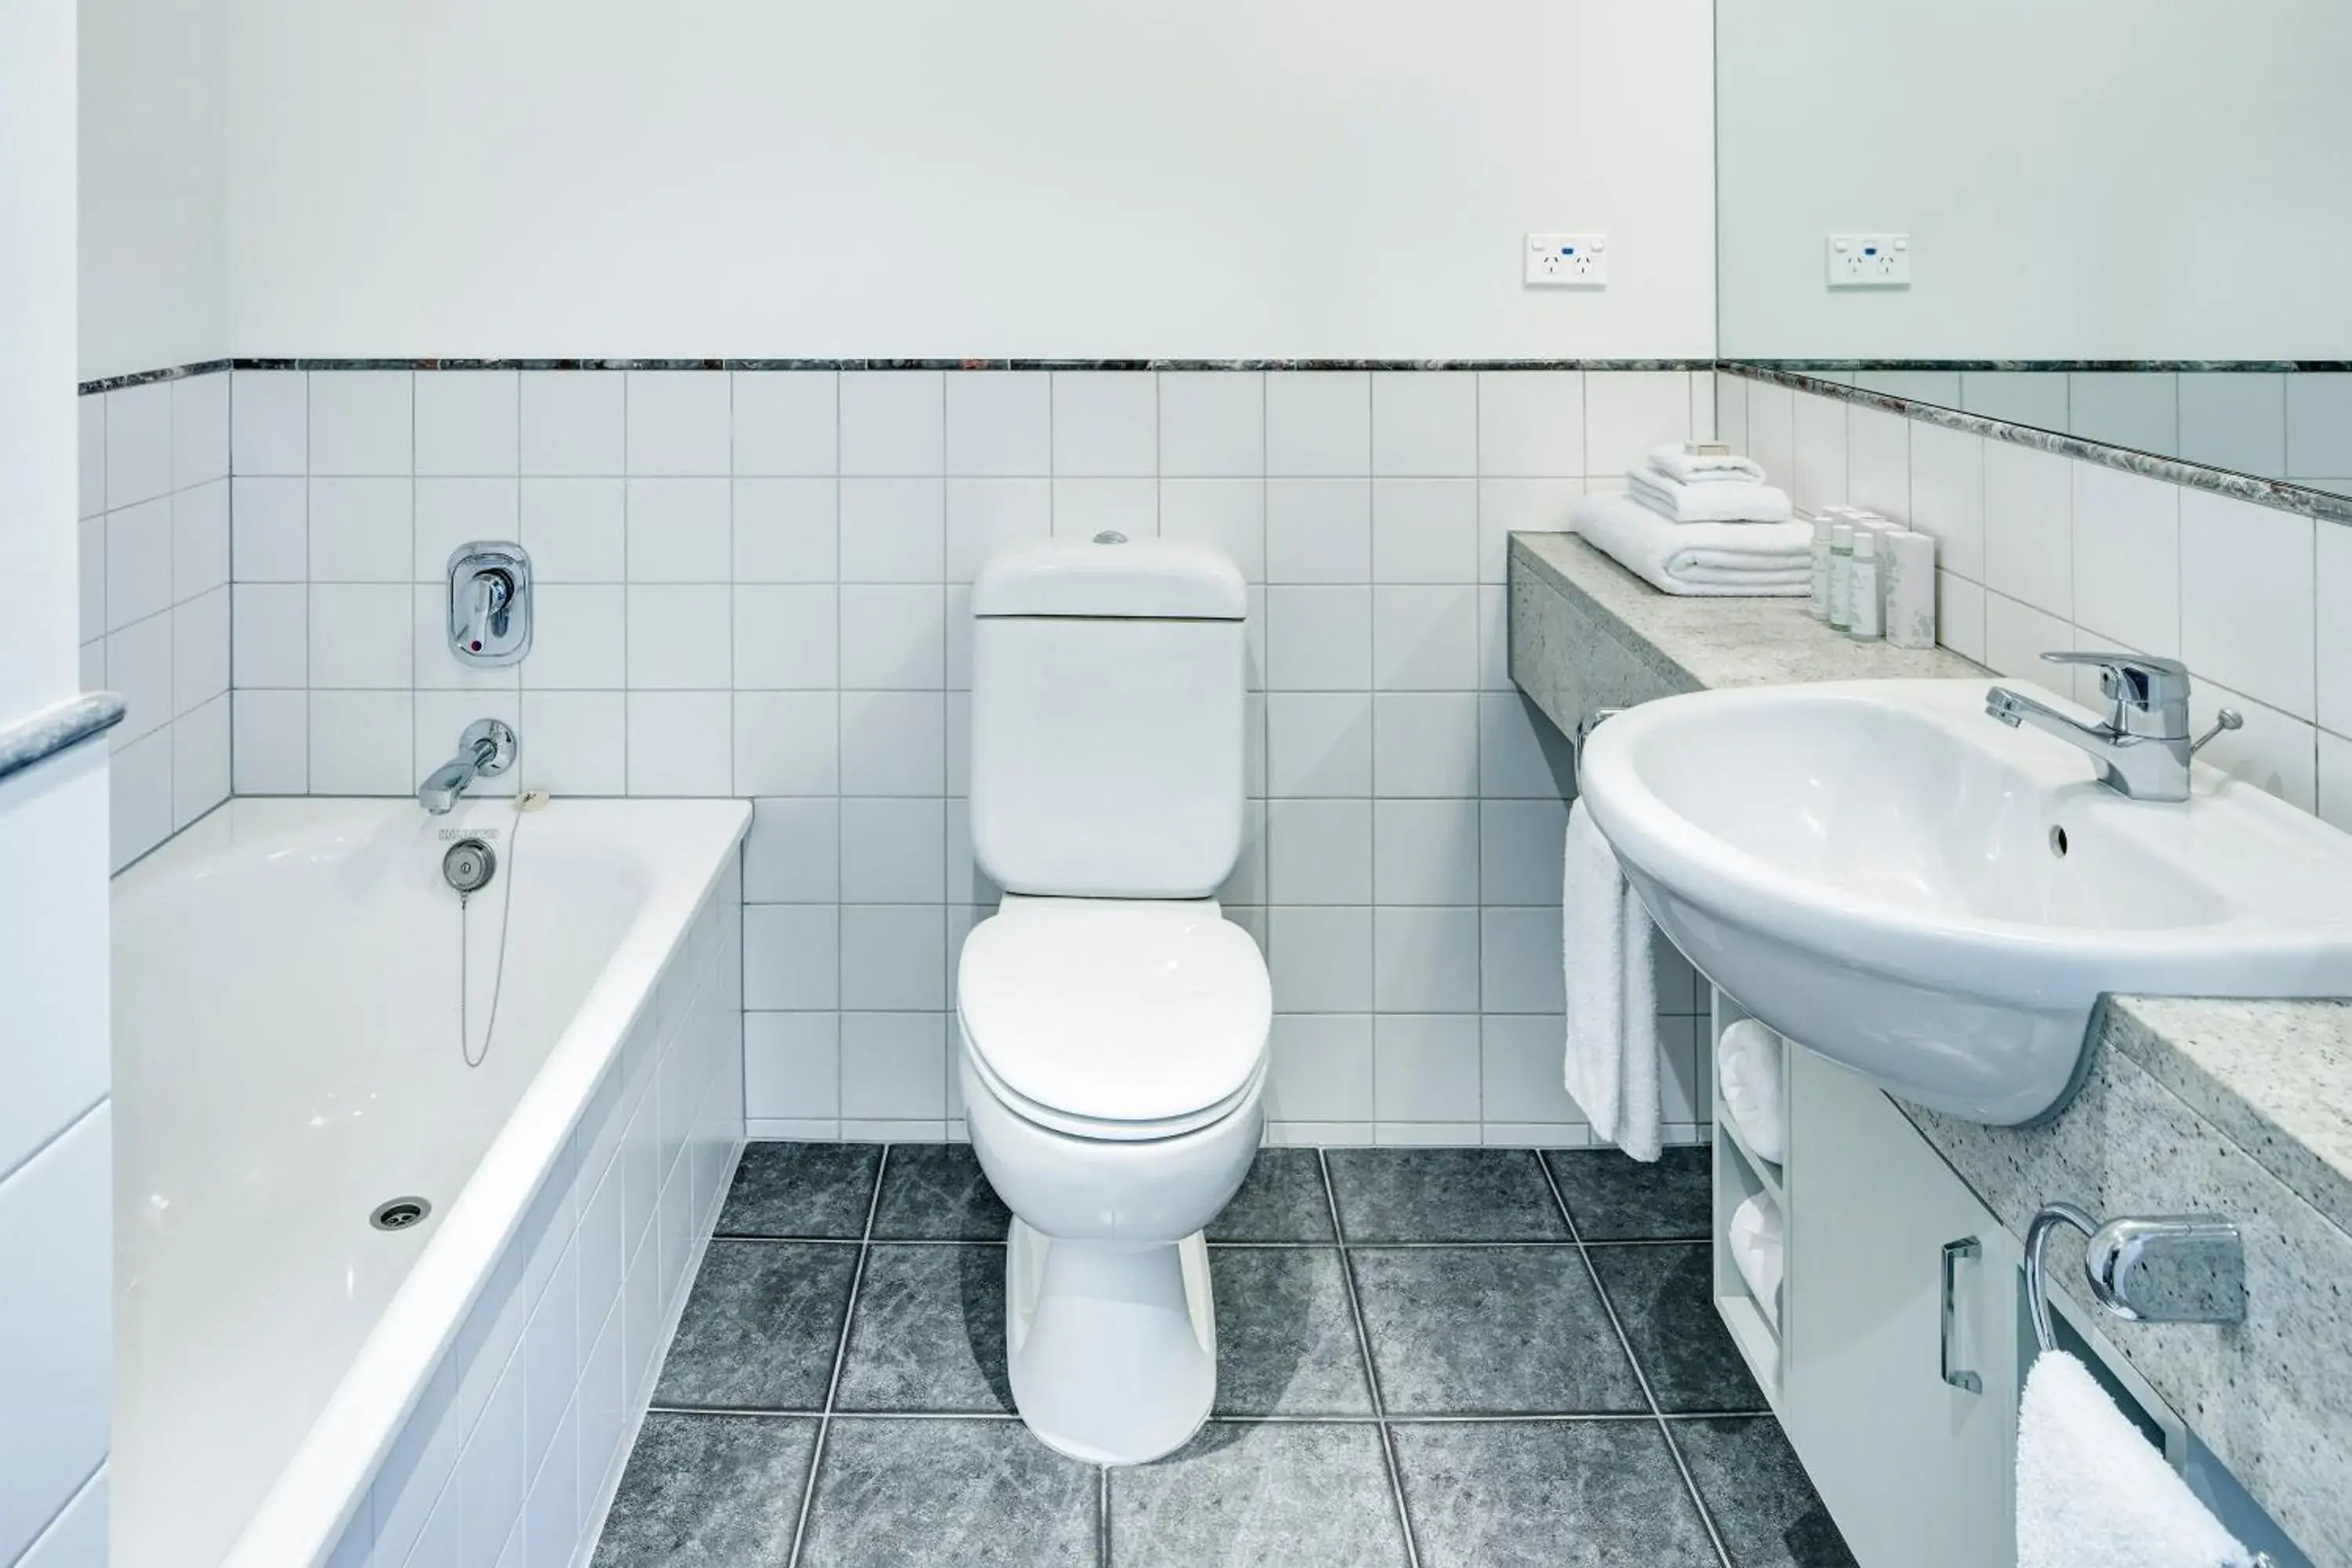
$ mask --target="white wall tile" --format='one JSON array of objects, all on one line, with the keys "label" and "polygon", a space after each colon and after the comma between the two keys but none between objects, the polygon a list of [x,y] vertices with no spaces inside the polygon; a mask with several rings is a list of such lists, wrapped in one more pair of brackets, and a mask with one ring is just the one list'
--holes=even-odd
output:
[{"label": "white wall tile", "polygon": [[301,475],[308,472],[308,375],[303,372],[234,372],[231,377],[231,437],[233,471],[238,476]]},{"label": "white wall tile", "polygon": [[1477,697],[1469,692],[1382,692],[1374,695],[1372,792],[1383,797],[1475,798],[1478,788]]},{"label": "white wall tile", "polygon": [[2315,602],[2320,610],[2315,618],[2315,714],[2319,724],[2340,734],[2352,731],[2352,526],[2322,521],[2315,526]]},{"label": "white wall tile", "polygon": [[169,498],[159,498],[109,512],[105,519],[107,630],[117,630],[169,608],[173,602],[173,504]]},{"label": "white wall tile", "polygon": [[2287,468],[2286,443],[2285,374],[2207,372],[2179,377],[2179,455],[2189,461],[2266,476],[2284,475]]},{"label": "white wall tile", "polygon": [[1528,909],[1487,907],[1480,912],[1481,1005],[1486,1012],[1559,1014],[1565,1006],[1559,910],[1552,907]]},{"label": "white wall tile", "polygon": [[743,868],[745,899],[751,902],[833,903],[841,898],[840,803],[835,798],[767,798],[754,801],[754,820],[745,843]]},{"label": "white wall tile", "polygon": [[1267,792],[1277,796],[1339,796],[1370,795],[1372,788],[1372,696],[1367,691],[1273,692],[1266,698]]},{"label": "white wall tile", "polygon": [[1163,477],[1234,477],[1261,475],[1265,471],[1265,377],[1254,372],[1163,373],[1158,377],[1159,470]]},{"label": "white wall tile", "polygon": [[1937,536],[1940,566],[1979,584],[1985,581],[1985,438],[1915,420],[1911,425],[1911,505],[1908,520],[1913,527]]},{"label": "white wall tile", "polygon": [[941,582],[944,572],[945,488],[938,479],[849,479],[841,482],[839,569],[843,582]]},{"label": "white wall tile", "polygon": [[1794,402],[1792,499],[1799,507],[1811,510],[1848,502],[1848,404],[1826,395],[1798,393]]},{"label": "white wall tile", "polygon": [[1455,372],[1381,372],[1371,376],[1372,471],[1377,475],[1407,477],[1474,476],[1479,471],[1478,374]]},{"label": "white wall tile", "polygon": [[2250,783],[2308,813],[2318,810],[2317,745],[2319,731],[2309,723],[2208,679],[2200,679],[2191,695],[2191,729],[2200,735],[2211,728],[2220,709],[2229,707],[2241,714],[2242,728],[2220,734],[2199,753],[2199,760]]},{"label": "white wall tile", "polygon": [[626,699],[623,691],[525,691],[520,694],[519,771],[523,787],[545,789],[560,795],[620,795],[627,789]]},{"label": "white wall tile", "polygon": [[1748,412],[1750,387],[1756,384],[1747,377],[1727,373],[1717,373],[1710,377],[1715,406],[1717,438],[1726,443],[1737,453],[1747,453],[1749,446]]},{"label": "white wall tile", "polygon": [[521,473],[533,476],[620,475],[625,471],[625,391],[624,375],[595,372],[523,372],[520,378],[520,455]]},{"label": "white wall tile", "polygon": [[1481,1020],[1482,1107],[1490,1123],[1501,1120],[1556,1126],[1581,1122],[1584,1114],[1564,1089],[1562,1073],[1564,1029],[1560,1020],[1545,1016],[1489,1015]]},{"label": "white wall tile", "polygon": [[2064,695],[2072,689],[2067,671],[2044,662],[2040,656],[2044,652],[2072,649],[2076,642],[2074,628],[2063,618],[1990,590],[1985,595],[1985,646],[1982,661],[1996,673],[2035,682]]},{"label": "white wall tile", "polygon": [[773,476],[830,476],[837,470],[837,375],[831,371],[814,372],[736,372],[732,394],[732,454],[735,474]]},{"label": "white wall tile", "polygon": [[625,374],[625,466],[630,475],[724,476],[731,471],[731,376],[723,371],[634,371]]},{"label": "white wall tile", "polygon": [[1266,831],[1268,896],[1273,902],[1288,905],[1362,905],[1372,901],[1372,803],[1363,799],[1278,799],[1269,803]]},{"label": "white wall tile", "polygon": [[1375,479],[1372,488],[1372,569],[1374,581],[1388,584],[1441,584],[1475,582],[1478,573],[1478,487],[1474,479]]},{"label": "white wall tile", "polygon": [[225,479],[230,471],[229,432],[229,374],[213,372],[172,382],[173,488],[180,489]]},{"label": "white wall tile", "polygon": [[1363,1122],[1372,1119],[1374,1100],[1372,1017],[1360,1014],[1276,1015],[1270,1039],[1266,1103],[1269,1115],[1279,1119]]},{"label": "white wall tile", "polygon": [[217,479],[178,492],[172,498],[173,595],[177,602],[226,584],[231,579],[229,486],[226,479]]},{"label": "white wall tile", "polygon": [[1271,690],[1360,690],[1371,686],[1371,591],[1366,587],[1320,586],[1271,586],[1266,591],[1266,682]]},{"label": "white wall tile", "polygon": [[1052,472],[1058,477],[1148,476],[1157,474],[1157,377],[1141,372],[1056,372],[1052,374]]},{"label": "white wall tile", "polygon": [[1584,376],[1585,427],[1584,472],[1589,475],[1618,477],[1642,462],[1652,447],[1690,438],[1689,374],[1682,371],[1592,372]]},{"label": "white wall tile", "polygon": [[852,798],[839,802],[839,896],[845,902],[904,904],[941,903],[946,897],[943,850],[946,836],[946,802],[937,798]]},{"label": "white wall tile", "polygon": [[2045,430],[2063,431],[2068,428],[2068,377],[2063,373],[2024,372],[1970,372],[1962,374],[1961,406],[1968,412]]},{"label": "white wall tile", "polygon": [[[537,588],[532,650],[518,668],[523,686],[537,689],[622,689],[627,685],[628,591],[616,584],[545,584]],[[434,595],[436,609],[442,595]]]},{"label": "white wall tile", "polygon": [[[112,755],[109,784],[110,868],[118,872],[161,843],[173,831],[173,731],[168,726],[117,749]],[[0,1186],[0,1203],[5,1203],[9,1188]]]},{"label": "white wall tile", "polygon": [[944,579],[950,583],[968,584],[993,552],[1017,542],[1045,539],[1052,533],[1053,495],[1051,480],[1034,478],[950,479],[945,490]]},{"label": "white wall tile", "polygon": [[2315,525],[2313,519],[2185,488],[2180,492],[2181,655],[2196,672],[2307,721],[2315,716]]},{"label": "white wall tile", "polygon": [[731,590],[720,584],[632,584],[627,590],[627,679],[631,689],[726,689],[731,682]]},{"label": "white wall tile", "polygon": [[177,605],[172,618],[173,713],[182,714],[215,700],[228,690],[231,678],[230,590],[224,585]]},{"label": "white wall tile", "polygon": [[450,559],[461,546],[475,542],[515,541],[520,531],[520,486],[517,480],[500,478],[429,478],[415,480],[414,554],[411,568],[416,582],[446,584]]},{"label": "white wall tile", "polygon": [[1422,586],[1383,585],[1372,589],[1373,649],[1373,685],[1381,690],[1409,689],[1473,690],[1477,687],[1476,593],[1468,585]]},{"label": "white wall tile", "polygon": [[947,1068],[944,1035],[940,1014],[928,1012],[845,1012],[841,1016],[841,1105],[845,1117],[867,1119],[939,1118],[945,1114]]},{"label": "white wall tile", "polygon": [[2072,535],[2074,596],[2072,618],[2077,626],[2142,652],[2171,657],[2179,654],[2180,636],[2180,550],[2178,487],[2096,464],[2073,463],[2074,512]]},{"label": "white wall tile", "polygon": [[1574,502],[1585,493],[1585,481],[1573,478],[1482,479],[1479,486],[1479,581],[1498,584],[1507,582],[1508,534],[1513,531],[1567,531]]},{"label": "white wall tile", "polygon": [[747,1118],[837,1118],[841,1108],[840,1015],[833,1012],[807,1013],[751,1012],[745,1016],[745,1102]]},{"label": "white wall tile", "polygon": [[2177,376],[2171,373],[2078,373],[2070,374],[2068,430],[2085,438],[2168,456],[2178,451]]},{"label": "white wall tile", "polygon": [[735,480],[732,501],[733,574],[735,582],[783,582],[830,584],[837,580],[839,510],[837,483],[830,479],[793,478],[754,478]]},{"label": "white wall tile", "polygon": [[1985,586],[2047,613],[2062,616],[2071,612],[2073,598],[2072,497],[2071,463],[2063,458],[2006,442],[1985,443]]},{"label": "white wall tile", "polygon": [[[623,479],[523,479],[518,489],[523,548],[531,552],[531,571],[541,583],[618,583],[628,580],[628,489]],[[833,512],[825,512],[825,579],[833,575]],[[743,541],[736,537],[736,550],[743,550]]]},{"label": "white wall tile", "polygon": [[309,792],[327,795],[402,795],[414,790],[418,780],[413,767],[413,696],[409,690],[332,690],[313,689],[309,700]]},{"label": "white wall tile", "polygon": [[1481,1114],[1480,1019],[1474,1016],[1383,1014],[1375,1018],[1375,1114],[1381,1121],[1451,1121],[1476,1123]]},{"label": "white wall tile", "polygon": [[1149,478],[1056,478],[1053,483],[1053,531],[1055,536],[1086,538],[1108,530],[1121,532],[1131,538],[1154,537],[1158,532],[1159,483]]},{"label": "white wall tile", "polygon": [[1479,696],[1480,793],[1486,798],[1563,798],[1573,782],[1572,759],[1567,739],[1536,711],[1525,697],[1517,692]]},{"label": "white wall tile", "polygon": [[1578,477],[1585,473],[1583,442],[1585,423],[1583,374],[1576,371],[1507,371],[1480,373],[1477,392],[1478,446],[1476,471],[1481,477]]},{"label": "white wall tile", "polygon": [[1270,476],[1333,477],[1366,475],[1370,472],[1370,376],[1356,372],[1276,372],[1265,376],[1267,472]]},{"label": "white wall tile", "polygon": [[106,510],[106,394],[90,394],[77,397],[79,481],[78,516],[87,520]]},{"label": "white wall tile", "polygon": [[413,595],[405,584],[319,583],[310,587],[308,617],[310,641],[309,680],[313,689],[408,689],[413,678]]},{"label": "white wall tile", "polygon": [[2315,373],[2292,375],[2286,387],[2287,473],[2293,477],[2337,478],[2352,474],[2352,373]]},{"label": "white wall tile", "polygon": [[734,793],[740,795],[826,795],[838,790],[840,778],[839,724],[841,699],[832,690],[803,692],[738,692],[734,703]]},{"label": "white wall tile", "polygon": [[1937,574],[1937,638],[1943,646],[1980,663],[1985,662],[1985,591],[1980,584],[1941,569]]},{"label": "white wall tile", "polygon": [[1368,908],[1275,907],[1269,908],[1267,955],[1276,1012],[1369,1012],[1372,1004],[1372,910]]},{"label": "white wall tile", "polygon": [[842,1005],[845,1009],[898,1010],[937,1010],[945,1006],[945,912],[940,905],[850,905],[842,906]]},{"label": "white wall tile", "polygon": [[937,690],[944,684],[944,590],[934,584],[844,584],[840,589],[840,684],[846,689]]},{"label": "white wall tile", "polygon": [[1507,691],[1514,686],[1509,671],[1508,590],[1504,585],[1481,584],[1476,593],[1479,643],[1479,689],[1489,691]]},{"label": "white wall tile", "polygon": [[320,478],[309,481],[309,575],[314,583],[407,583],[414,572],[413,492],[407,478]]},{"label": "white wall tile", "polygon": [[1795,454],[1794,423],[1796,393],[1791,388],[1751,380],[1748,384],[1748,453],[1765,467],[1776,484],[1787,488],[1794,483]]},{"label": "white wall tile", "polygon": [[1265,482],[1267,582],[1278,584],[1359,584],[1370,581],[1371,566],[1371,488],[1363,479],[1272,479]]},{"label": "white wall tile", "polygon": [[135,623],[108,636],[105,646],[107,685],[121,694],[128,707],[124,718],[110,733],[117,751],[170,721],[173,712],[173,616],[166,611]]},{"label": "white wall tile", "polygon": [[1402,904],[1475,905],[1480,901],[1479,803],[1474,799],[1381,799],[1374,805],[1373,900],[1383,908]]},{"label": "white wall tile", "polygon": [[413,471],[413,376],[407,372],[311,372],[309,388],[309,473],[318,475],[407,475]]},{"label": "white wall tile", "polygon": [[108,429],[106,447],[106,508],[116,510],[168,494],[174,488],[171,383],[157,382],[106,392]]},{"label": "white wall tile", "polygon": [[632,690],[627,695],[627,789],[631,795],[703,796],[745,793],[733,782],[733,700],[726,691]]},{"label": "white wall tile", "polygon": [[78,525],[78,639],[85,647],[103,637],[108,626],[106,608],[106,520],[103,515],[80,520]]},{"label": "white wall tile", "polygon": [[1901,521],[1911,515],[1909,458],[1912,421],[1899,415],[1857,405],[1849,407],[1847,423],[1848,503],[1867,508]]},{"label": "white wall tile", "polygon": [[838,377],[840,472],[845,476],[933,476],[944,472],[944,387],[940,372],[886,371],[846,373]]},{"label": "white wall tile", "polygon": [[1160,536],[1205,543],[1220,551],[1235,563],[1247,582],[1254,584],[1265,581],[1265,486],[1261,480],[1224,479],[1177,479],[1160,482]]},{"label": "white wall tile", "polygon": [[1558,902],[1561,895],[1562,853],[1567,807],[1559,799],[1488,800],[1481,804],[1479,858],[1481,900],[1495,904],[1538,905]]},{"label": "white wall tile", "polygon": [[2316,810],[2321,818],[2342,831],[2352,832],[2352,742],[2323,729],[2316,731]]},{"label": "white wall tile", "polygon": [[837,600],[841,591],[829,584],[739,584],[733,591],[733,683],[737,690],[773,689],[830,689],[839,686]]},{"label": "white wall tile", "polygon": [[232,695],[232,784],[237,795],[300,795],[308,792],[308,694],[300,690],[239,689]]},{"label": "white wall tile", "polygon": [[945,752],[943,699],[938,692],[871,691],[844,693],[841,698],[841,790],[845,795],[934,795],[945,794]]},{"label": "white wall tile", "polygon": [[732,577],[731,485],[726,479],[688,478],[630,478],[625,491],[628,580],[633,583],[726,583]]},{"label": "white wall tile", "polygon": [[945,462],[948,474],[962,476],[1045,476],[1052,474],[1053,414],[1051,375],[1035,372],[969,372],[948,376],[945,388]]},{"label": "white wall tile", "polygon": [[415,376],[414,383],[415,472],[422,476],[507,476],[520,472],[521,392],[519,374],[506,371],[441,372]]},{"label": "white wall tile", "polygon": [[1476,1012],[1480,1010],[1481,911],[1475,908],[1428,908],[1385,906],[1374,910],[1374,1006],[1380,1012]]}]

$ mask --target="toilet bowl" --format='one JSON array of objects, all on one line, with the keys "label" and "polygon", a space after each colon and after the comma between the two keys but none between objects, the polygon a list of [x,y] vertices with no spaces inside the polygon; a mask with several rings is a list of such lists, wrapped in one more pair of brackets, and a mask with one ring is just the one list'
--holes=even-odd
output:
[{"label": "toilet bowl", "polygon": [[1214,1310],[1202,1230],[1239,1188],[1261,1139],[1271,995],[1264,963],[1248,934],[1224,920],[1215,901],[1007,898],[998,914],[973,929],[959,965],[960,1074],[971,1143],[990,1181],[1013,1215],[1007,1254],[1007,1361],[1016,1407],[1032,1430],[1052,1447],[1092,1464],[1139,1464],[1181,1447],[1208,1415],[1216,1388]]}]

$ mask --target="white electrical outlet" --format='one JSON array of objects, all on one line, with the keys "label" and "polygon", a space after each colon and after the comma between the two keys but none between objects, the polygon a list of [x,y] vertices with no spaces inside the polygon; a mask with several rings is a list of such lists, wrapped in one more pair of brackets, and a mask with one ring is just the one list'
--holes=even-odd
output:
[{"label": "white electrical outlet", "polygon": [[1604,234],[1528,234],[1525,254],[1525,283],[1533,286],[1578,287],[1602,287],[1608,283],[1608,239]]},{"label": "white electrical outlet", "polygon": [[1906,234],[1839,234],[1827,237],[1827,281],[1830,288],[1906,288],[1911,280],[1910,238]]}]

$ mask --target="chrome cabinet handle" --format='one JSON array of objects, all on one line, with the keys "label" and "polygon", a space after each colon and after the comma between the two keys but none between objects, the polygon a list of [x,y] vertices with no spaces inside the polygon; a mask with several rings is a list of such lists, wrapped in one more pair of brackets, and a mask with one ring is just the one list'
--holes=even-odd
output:
[{"label": "chrome cabinet handle", "polygon": [[1956,1283],[1957,1263],[1961,1259],[1975,1260],[1982,1254],[1979,1238],[1970,1237],[1945,1243],[1941,1250],[1939,1363],[1942,1380],[1948,1384],[1973,1394],[1982,1393],[1981,1378],[1973,1371],[1955,1369],[1953,1363],[1953,1343],[1957,1319]]}]

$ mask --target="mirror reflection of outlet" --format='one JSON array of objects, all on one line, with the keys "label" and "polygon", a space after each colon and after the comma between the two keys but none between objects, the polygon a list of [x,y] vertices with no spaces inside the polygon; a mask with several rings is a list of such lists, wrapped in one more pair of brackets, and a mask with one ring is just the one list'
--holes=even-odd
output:
[{"label": "mirror reflection of outlet", "polygon": [[1906,234],[1838,234],[1828,237],[1827,258],[1828,284],[1830,288],[1906,288],[1911,282],[1910,238]]},{"label": "mirror reflection of outlet", "polygon": [[1608,283],[1608,242],[1605,234],[1528,234],[1525,256],[1525,282],[1531,286],[1599,288]]}]

